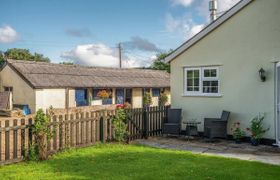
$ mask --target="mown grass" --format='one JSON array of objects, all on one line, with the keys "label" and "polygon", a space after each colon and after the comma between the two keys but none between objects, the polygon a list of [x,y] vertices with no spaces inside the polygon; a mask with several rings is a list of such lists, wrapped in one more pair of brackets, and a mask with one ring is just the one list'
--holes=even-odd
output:
[{"label": "mown grass", "polygon": [[276,166],[255,162],[251,162],[225,158],[210,156],[193,154],[189,152],[181,151],[159,149],[136,145],[105,144],[101,144],[92,147],[70,150],[66,152],[60,153],[54,156],[50,160],[43,162],[26,162],[0,167],[0,179],[26,179],[30,180],[37,179],[177,179],[264,179],[276,179],[280,177],[280,166]]}]

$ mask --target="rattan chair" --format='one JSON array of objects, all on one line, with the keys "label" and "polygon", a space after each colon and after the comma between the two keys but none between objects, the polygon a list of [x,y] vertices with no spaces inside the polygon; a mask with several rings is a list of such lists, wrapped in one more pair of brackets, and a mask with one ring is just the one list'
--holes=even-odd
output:
[{"label": "rattan chair", "polygon": [[222,118],[205,118],[204,121],[204,136],[208,137],[209,138],[227,138],[227,124],[230,114],[231,113],[227,111],[223,111],[221,117]]},{"label": "rattan chair", "polygon": [[181,125],[182,113],[182,109],[168,109],[167,113],[167,117],[166,121],[163,126],[163,134],[172,135],[179,135],[181,131]]}]

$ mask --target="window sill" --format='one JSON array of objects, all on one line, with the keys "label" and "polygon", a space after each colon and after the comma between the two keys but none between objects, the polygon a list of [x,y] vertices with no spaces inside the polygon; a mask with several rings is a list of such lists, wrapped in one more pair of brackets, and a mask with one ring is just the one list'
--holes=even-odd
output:
[{"label": "window sill", "polygon": [[221,97],[224,95],[220,94],[184,94],[181,96],[186,97]]}]

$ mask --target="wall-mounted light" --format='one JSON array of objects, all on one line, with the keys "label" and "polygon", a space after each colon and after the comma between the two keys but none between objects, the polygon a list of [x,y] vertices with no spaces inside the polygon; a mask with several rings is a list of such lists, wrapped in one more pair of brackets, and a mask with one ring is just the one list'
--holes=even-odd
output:
[{"label": "wall-mounted light", "polygon": [[259,71],[259,75],[262,82],[265,82],[266,80],[265,71],[262,67]]}]

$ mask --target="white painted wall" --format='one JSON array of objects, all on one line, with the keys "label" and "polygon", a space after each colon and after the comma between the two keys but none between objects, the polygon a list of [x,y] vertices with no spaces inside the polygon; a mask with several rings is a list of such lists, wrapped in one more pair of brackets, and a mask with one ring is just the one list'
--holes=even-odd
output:
[{"label": "white painted wall", "polygon": [[65,108],[65,94],[66,90],[64,89],[37,89],[35,90],[36,98],[36,111],[41,108],[45,111],[47,109],[51,106],[54,108]]},{"label": "white painted wall", "polygon": [[76,107],[75,94],[75,89],[69,89],[69,107]]},{"label": "white painted wall", "polygon": [[132,101],[132,107],[135,108],[141,108],[143,107],[142,100],[142,88],[133,88],[132,93],[133,98]]},{"label": "white painted wall", "polygon": [[[204,117],[220,117],[222,109],[231,111],[230,121],[228,125],[228,133],[231,134],[230,129],[233,123],[239,121],[244,129],[248,127],[252,118],[262,111],[266,114],[265,122],[265,127],[270,127],[270,131],[264,136],[267,138],[274,138],[274,61],[280,61],[280,0],[255,0],[241,11],[222,25],[171,62],[171,87],[172,107],[183,108],[183,122],[193,118],[203,122]],[[183,69],[186,66],[202,66],[204,65],[220,65],[221,97],[190,97],[184,96]],[[258,71],[261,67],[265,69],[267,77],[267,82],[261,82],[259,76]],[[203,123],[199,130],[203,131]]]}]

